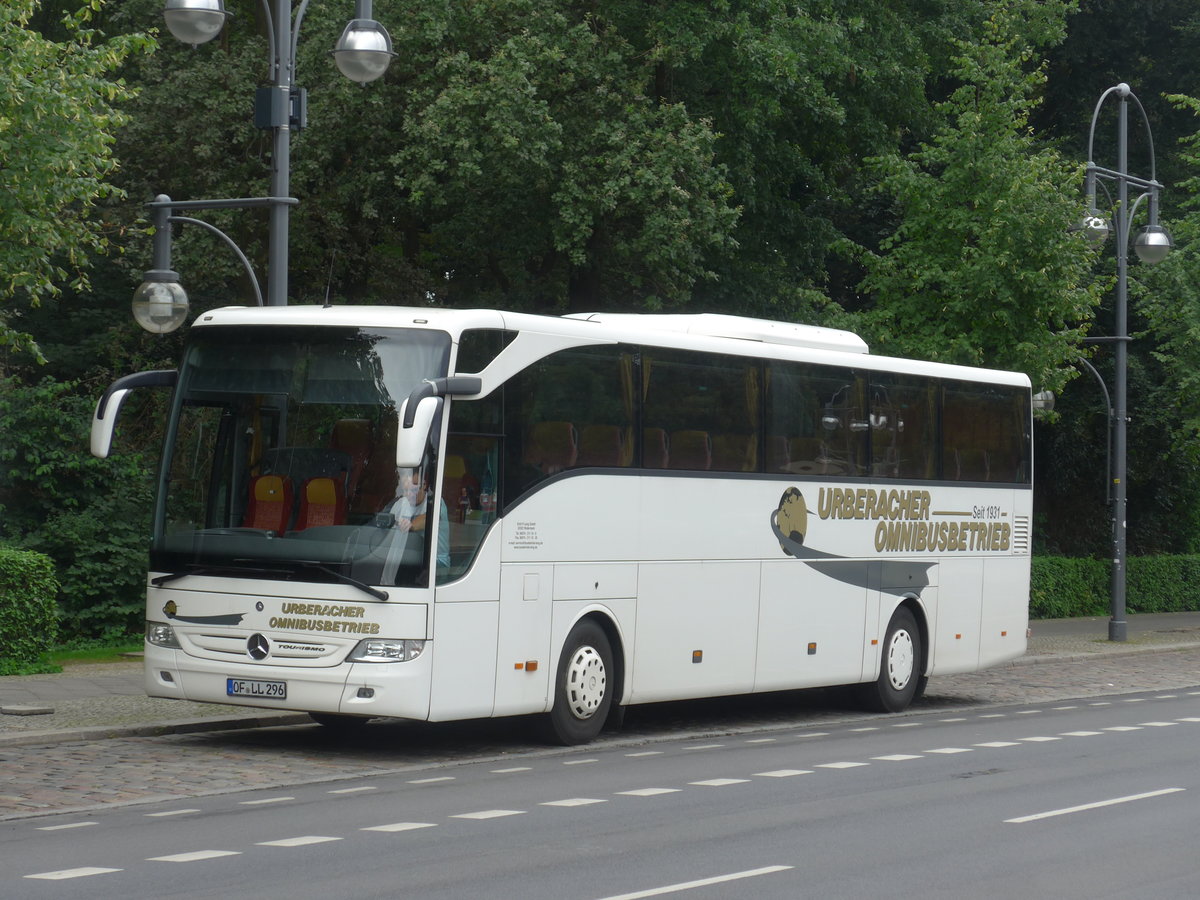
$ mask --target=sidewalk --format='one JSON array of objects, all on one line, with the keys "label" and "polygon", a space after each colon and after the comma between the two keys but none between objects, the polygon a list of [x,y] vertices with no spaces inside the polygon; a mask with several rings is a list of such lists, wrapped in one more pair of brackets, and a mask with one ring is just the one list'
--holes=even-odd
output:
[{"label": "sidewalk", "polygon": [[[302,713],[178,701],[145,697],[140,658],[123,662],[71,666],[61,674],[0,677],[0,746],[262,727],[276,725],[308,723],[312,720]],[[1108,617],[1034,621],[1027,654],[1008,666],[1024,666],[1087,658],[1106,659],[1119,656],[1200,648],[1200,612],[1128,616],[1128,641],[1119,644],[1108,640]]]}]

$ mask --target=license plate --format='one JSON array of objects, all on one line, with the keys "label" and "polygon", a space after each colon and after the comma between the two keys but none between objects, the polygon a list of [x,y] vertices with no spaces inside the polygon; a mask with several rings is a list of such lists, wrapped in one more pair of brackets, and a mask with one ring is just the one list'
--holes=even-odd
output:
[{"label": "license plate", "polygon": [[287,682],[279,681],[249,680],[245,679],[227,678],[227,696],[234,696],[253,697],[275,699],[286,699],[287,693]]}]

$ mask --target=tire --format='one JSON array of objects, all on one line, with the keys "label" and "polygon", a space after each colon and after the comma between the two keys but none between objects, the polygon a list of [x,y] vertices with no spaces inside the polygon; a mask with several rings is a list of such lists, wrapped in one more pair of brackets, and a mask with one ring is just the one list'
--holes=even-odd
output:
[{"label": "tire", "polygon": [[309,712],[308,714],[313,721],[327,729],[340,733],[353,733],[363,729],[370,720],[368,717],[324,712]]},{"label": "tire", "polygon": [[900,607],[895,611],[886,631],[881,656],[880,674],[876,681],[859,685],[859,698],[862,706],[871,711],[896,713],[906,709],[924,686],[925,679],[922,670],[923,653],[920,632],[912,612],[907,607]]},{"label": "tire", "polygon": [[565,641],[554,683],[553,707],[543,720],[543,736],[550,742],[568,746],[587,743],[596,738],[604,727],[613,702],[612,691],[614,683],[613,655],[607,635],[594,621],[584,620],[574,627]]}]

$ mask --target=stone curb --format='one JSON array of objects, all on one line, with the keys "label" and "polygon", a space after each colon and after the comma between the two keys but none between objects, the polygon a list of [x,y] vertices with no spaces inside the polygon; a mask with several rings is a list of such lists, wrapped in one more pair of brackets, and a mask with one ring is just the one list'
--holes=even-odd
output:
[{"label": "stone curb", "polygon": [[82,727],[53,730],[19,732],[0,736],[0,747],[31,745],[41,745],[138,737],[151,737],[167,735],[312,724],[313,720],[305,713],[271,714],[230,718],[207,718],[154,722],[136,725]]}]

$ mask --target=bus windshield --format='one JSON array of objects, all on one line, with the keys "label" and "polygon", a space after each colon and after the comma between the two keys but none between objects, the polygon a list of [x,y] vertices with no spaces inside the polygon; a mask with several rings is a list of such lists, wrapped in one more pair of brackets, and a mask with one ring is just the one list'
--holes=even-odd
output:
[{"label": "bus windshield", "polygon": [[432,522],[431,465],[398,471],[395,450],[399,406],[421,381],[446,375],[451,342],[445,332],[410,329],[264,326],[195,328],[182,364],[166,440],[151,550],[152,567],[169,577],[215,571],[227,574],[376,585],[424,585],[437,542],[426,540],[426,521]]}]

